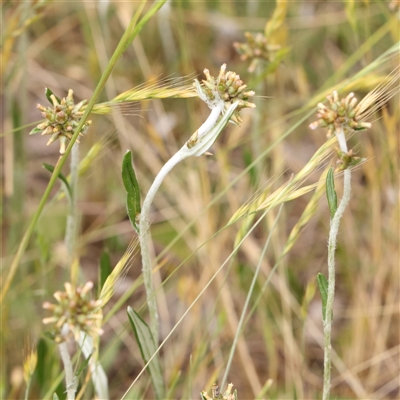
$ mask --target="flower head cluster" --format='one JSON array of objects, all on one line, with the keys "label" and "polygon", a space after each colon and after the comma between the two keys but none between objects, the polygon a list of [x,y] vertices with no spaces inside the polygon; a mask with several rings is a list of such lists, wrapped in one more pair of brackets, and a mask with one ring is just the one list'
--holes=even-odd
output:
[{"label": "flower head cluster", "polygon": [[389,4],[389,8],[394,11],[397,9],[398,11],[400,8],[400,0],[391,0],[391,2]]},{"label": "flower head cluster", "polygon": [[339,171],[343,171],[350,167],[356,166],[357,165],[361,162],[365,160],[365,158],[363,158],[356,156],[356,155],[352,149],[350,149],[347,153],[339,149],[339,148],[335,148],[338,158],[337,164],[337,168]]},{"label": "flower head cluster", "polygon": [[220,69],[220,72],[217,78],[213,77],[207,68],[204,72],[206,79],[202,80],[203,86],[201,86],[195,79],[195,85],[199,96],[211,109],[216,106],[219,102],[224,101],[224,110],[226,110],[230,107],[232,103],[237,102],[238,105],[231,119],[236,123],[242,122],[239,113],[243,108],[256,108],[255,104],[248,101],[250,97],[255,95],[255,92],[251,90],[247,90],[247,85],[243,83],[239,75],[231,71],[226,72],[226,64],[223,64]]},{"label": "flower head cluster", "polygon": [[263,33],[259,33],[253,34],[249,32],[245,32],[246,42],[242,43],[235,42],[233,45],[243,61],[249,60],[252,62],[248,68],[248,72],[254,72],[257,66],[261,62],[270,62],[274,60],[275,54],[281,47],[280,45],[269,44],[267,39]]},{"label": "flower head cluster", "polygon": [[212,386],[211,394],[211,398],[206,391],[201,391],[201,396],[202,400],[237,400],[237,393],[236,389],[232,394],[233,383],[228,384],[227,389],[222,395],[221,393],[218,385],[214,383]]},{"label": "flower head cluster", "polygon": [[318,127],[324,127],[328,128],[328,137],[330,137],[336,130],[341,128],[344,130],[362,130],[370,128],[372,124],[361,121],[362,117],[361,109],[357,104],[357,100],[354,96],[354,93],[350,93],[346,98],[340,100],[337,91],[333,91],[332,95],[327,96],[329,105],[325,105],[322,103],[318,103],[318,110],[317,114],[318,120],[309,125],[311,129],[315,129]]},{"label": "flower head cluster", "polygon": [[65,292],[57,291],[54,295],[59,304],[52,304],[46,301],[43,305],[43,308],[51,311],[53,315],[43,319],[43,324],[54,324],[55,341],[58,343],[65,341],[72,331],[77,341],[81,331],[93,336],[97,334],[100,335],[104,332],[98,326],[98,322],[102,320],[102,315],[99,309],[102,304],[102,300],[90,300],[88,295],[93,286],[93,282],[87,282],[83,287],[79,286],[75,288],[69,283],[65,283]]},{"label": "flower head cluster", "polygon": [[[86,103],[86,99],[76,104],[74,102],[73,93],[72,89],[69,89],[67,97],[60,100],[56,98],[53,93],[49,96],[51,100],[53,107],[45,107],[37,103],[37,107],[41,112],[42,116],[47,120],[40,124],[29,133],[32,134],[41,133],[41,135],[51,135],[47,145],[49,145],[58,139],[60,140],[60,153],[64,154],[68,142],[71,138],[83,114],[82,108]],[[87,131],[91,121],[87,121],[83,126],[79,134],[82,137]]]}]

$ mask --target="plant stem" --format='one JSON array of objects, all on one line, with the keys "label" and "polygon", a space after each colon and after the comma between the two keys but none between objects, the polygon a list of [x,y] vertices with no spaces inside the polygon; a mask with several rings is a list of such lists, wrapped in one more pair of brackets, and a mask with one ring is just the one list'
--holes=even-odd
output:
[{"label": "plant stem", "polygon": [[149,228],[150,224],[149,219],[149,213],[152,203],[159,188],[165,177],[172,169],[176,165],[183,159],[181,154],[178,151],[162,168],[153,182],[144,200],[140,216],[139,227],[139,240],[141,249],[143,278],[145,286],[151,322],[150,328],[155,342],[158,343],[158,314],[156,301],[152,280],[152,265],[149,246],[150,235]]},{"label": "plant stem", "polygon": [[[331,342],[332,320],[332,315],[335,287],[335,252],[336,248],[338,231],[341,218],[349,202],[351,195],[351,169],[347,168],[344,172],[344,185],[343,196],[333,218],[331,219],[328,243],[328,291],[324,323],[324,375],[323,400],[329,400],[330,390],[331,364]],[[336,134],[342,151],[347,151],[347,146],[342,128],[336,132]]]},{"label": "plant stem", "polygon": [[[58,346],[61,358],[64,366],[66,386],[67,400],[75,400],[75,396],[77,385],[74,374],[70,355],[68,349],[66,341],[62,341]],[[62,329],[63,336],[67,336],[69,328],[67,324],[65,324]]]},{"label": "plant stem", "polygon": [[70,142],[63,156],[60,157],[56,165],[47,187],[24,235],[17,250],[3,285],[0,297],[0,303],[2,303],[4,298],[8,291],[20,263],[22,257],[28,245],[29,241],[53,187],[64,164],[83,126],[86,122],[91,111],[104,87],[106,82],[119,59],[128,46],[141,30],[148,21],[159,8],[164,4],[166,0],[158,0],[137,24],[137,22],[143,7],[139,7],[126,30],[108,64],[106,69],[101,77],[97,86],[72,137]]},{"label": "plant stem", "polygon": [[68,267],[70,267],[72,263],[74,256],[76,237],[77,217],[77,213],[76,209],[77,205],[78,172],[79,158],[79,143],[75,143],[74,147],[73,147],[71,152],[70,169],[70,185],[72,194],[70,197],[67,192],[66,195],[69,199],[69,208],[67,218],[66,230],[65,237],[65,244],[67,248],[68,256]]},{"label": "plant stem", "polygon": [[225,126],[236,108],[238,103],[232,104],[217,124],[217,121],[223,109],[223,101],[213,107],[211,113],[207,119],[197,131],[198,139],[196,144],[190,149],[187,143],[176,153],[171,157],[161,169],[152,184],[143,202],[139,223],[139,240],[141,248],[143,277],[145,286],[151,321],[150,329],[156,343],[158,343],[158,314],[156,300],[152,280],[152,265],[149,247],[150,233],[149,229],[150,225],[149,218],[149,213],[151,205],[160,186],[167,174],[181,161],[190,156],[199,156],[208,150],[219,133]]}]

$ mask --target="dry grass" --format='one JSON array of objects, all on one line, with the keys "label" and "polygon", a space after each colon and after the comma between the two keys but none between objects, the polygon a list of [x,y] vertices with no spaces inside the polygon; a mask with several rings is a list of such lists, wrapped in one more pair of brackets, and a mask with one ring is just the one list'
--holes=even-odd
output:
[{"label": "dry grass", "polygon": [[[154,274],[160,315],[161,341],[173,330],[160,353],[170,398],[199,398],[199,392],[221,379],[254,270],[281,203],[285,204],[264,260],[228,380],[233,382],[241,399],[255,399],[269,378],[274,382],[262,399],[319,399],[322,386],[322,329],[320,296],[315,289],[315,274],[326,271],[329,212],[321,182],[326,167],[334,163],[335,139],[327,140],[323,130],[309,131],[313,109],[334,87],[344,94],[353,89],[360,99],[381,83],[399,63],[398,47],[382,59],[378,58],[400,40],[398,19],[385,2],[340,3],[320,1],[288,3],[287,15],[280,22],[272,40],[289,49],[280,64],[261,79],[247,72],[248,63],[241,61],[231,44],[243,40],[244,30],[263,30],[274,11],[275,2],[174,2],[152,19],[118,63],[94,112],[104,115],[92,115],[93,125],[81,143],[82,160],[78,205],[80,224],[78,243],[80,281],[98,281],[99,258],[107,247],[114,267],[125,254],[130,264],[118,264],[127,276],[111,283],[100,350],[101,361],[108,375],[111,399],[119,399],[144,366],[125,312],[128,305],[147,318],[140,260],[129,245],[134,234],[125,212],[125,195],[120,172],[123,154],[131,148],[143,196],[161,167],[204,121],[209,112],[187,84],[206,67],[215,75],[224,61],[247,82],[253,81],[258,98],[257,109],[244,112],[242,126],[229,126],[212,148],[213,156],[186,160],[168,176],[155,199],[151,217],[156,265]],[[399,282],[399,95],[387,101],[386,92],[377,101],[371,130],[354,134],[349,143],[365,161],[353,173],[353,196],[341,224],[337,253],[337,292],[334,309],[332,399],[396,399],[400,397]],[[77,99],[89,99],[137,3],[45,2],[39,10],[35,3],[5,2],[2,6],[5,25],[2,44],[3,68],[2,106],[3,118],[3,274],[8,266],[50,177],[40,165],[57,163],[58,145],[46,147],[44,138],[27,134],[40,117],[34,104],[45,102],[44,87],[50,87],[60,98],[72,87]],[[38,346],[38,364],[31,383],[30,398],[49,398],[55,389],[62,399],[61,370],[55,347],[44,335],[42,303],[69,280],[69,265],[65,264],[64,230],[67,207],[63,193],[55,190],[42,216],[3,305],[1,319],[2,399],[24,398],[23,366],[33,346]],[[126,398],[154,398],[147,373],[142,375]],[[266,217],[253,230],[254,222],[268,209]],[[89,383],[83,398],[92,398],[93,391]],[[391,88],[398,94],[398,75]],[[340,197],[341,176],[335,177]],[[185,318],[176,326],[177,321],[190,308]],[[172,76],[183,80],[162,80]],[[249,231],[249,236],[234,250]]]}]

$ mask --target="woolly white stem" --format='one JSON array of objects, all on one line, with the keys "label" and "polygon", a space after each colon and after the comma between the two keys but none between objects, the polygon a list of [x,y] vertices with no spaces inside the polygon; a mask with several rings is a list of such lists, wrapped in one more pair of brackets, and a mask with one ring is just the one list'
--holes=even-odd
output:
[{"label": "woolly white stem", "polygon": [[147,194],[142,206],[139,224],[139,237],[142,259],[142,268],[145,287],[146,291],[149,310],[151,320],[151,324],[150,328],[155,342],[158,343],[158,314],[156,301],[152,280],[152,266],[149,247],[149,242],[150,238],[149,229],[150,223],[148,218],[151,205],[160,186],[166,176],[172,169],[176,165],[183,159],[181,154],[178,151],[162,168],[156,177]]},{"label": "woolly white stem", "polygon": [[339,145],[341,151],[347,153],[348,151],[347,144],[345,136],[343,129],[343,127],[342,127],[335,129],[335,132]]},{"label": "woolly white stem", "polygon": [[218,118],[223,110],[224,102],[220,102],[213,107],[207,121],[201,126],[197,132],[198,138],[191,148],[186,144],[162,167],[151,186],[143,203],[139,223],[139,239],[141,248],[142,260],[142,268],[151,322],[150,328],[156,344],[158,341],[158,314],[156,300],[152,280],[152,266],[149,248],[150,235],[149,230],[150,223],[149,216],[151,205],[160,186],[167,174],[182,160],[190,156],[199,156],[208,150],[233,113],[237,106],[237,103],[231,105],[221,120],[217,123]]},{"label": "woolly white stem", "polygon": [[202,124],[198,130],[198,137],[199,139],[211,130],[216,123],[224,107],[224,102],[220,101],[213,107],[211,112],[209,116],[206,121]]},{"label": "woolly white stem", "polygon": [[[64,367],[67,396],[67,400],[75,400],[75,396],[77,385],[74,374],[70,355],[68,349],[66,341],[59,343],[58,347],[60,354]],[[69,329],[67,324],[65,324],[62,329],[62,336],[66,337]]]},{"label": "woolly white stem", "polygon": [[[328,243],[328,290],[324,323],[324,375],[323,400],[329,400],[330,388],[331,366],[331,342],[332,320],[332,314],[335,289],[335,253],[337,240],[337,236],[341,218],[349,202],[351,195],[351,171],[348,167],[344,172],[344,187],[343,196],[339,206],[336,211],[334,216],[331,221]],[[341,146],[341,150],[347,152],[347,144],[344,150]]]}]

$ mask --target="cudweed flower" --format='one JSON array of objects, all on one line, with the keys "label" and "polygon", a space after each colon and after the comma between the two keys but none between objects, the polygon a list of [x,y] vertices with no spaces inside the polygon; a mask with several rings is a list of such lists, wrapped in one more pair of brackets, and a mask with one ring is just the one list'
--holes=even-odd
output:
[{"label": "cudweed flower", "polygon": [[337,147],[335,150],[339,159],[337,162],[337,170],[342,171],[346,170],[348,167],[352,167],[357,165],[366,159],[356,156],[356,155],[352,149],[351,149],[347,152],[345,152],[341,150]]},{"label": "cudweed flower", "polygon": [[88,282],[83,286],[73,287],[69,282],[64,283],[65,292],[57,291],[54,295],[59,304],[54,304],[47,302],[43,303],[43,308],[51,311],[53,315],[42,320],[43,324],[54,324],[55,341],[58,343],[65,341],[72,332],[76,340],[79,340],[80,331],[84,332],[91,336],[100,335],[104,332],[98,325],[102,318],[100,307],[103,301],[89,299],[88,295],[93,286],[93,282]]},{"label": "cudweed flower", "polygon": [[220,72],[217,78],[212,77],[208,69],[204,69],[204,73],[207,79],[202,80],[203,85],[201,85],[196,78],[194,85],[199,96],[209,107],[211,109],[218,107],[219,104],[223,104],[223,112],[227,110],[233,103],[237,102],[238,104],[231,120],[237,124],[241,122],[240,111],[245,108],[256,108],[255,104],[248,101],[250,97],[254,96],[255,92],[251,90],[247,90],[247,85],[243,83],[239,75],[231,71],[226,72],[226,64],[223,64],[220,69]]},{"label": "cudweed flower", "polygon": [[[72,137],[75,130],[83,114],[82,108],[86,103],[86,99],[76,104],[74,103],[73,90],[70,89],[67,96],[59,101],[52,93],[50,97],[53,107],[47,107],[37,104],[37,108],[41,111],[42,116],[47,120],[40,124],[29,133],[32,134],[36,134],[41,132],[41,135],[51,135],[47,145],[49,145],[58,139],[60,140],[60,154],[64,154],[68,142]],[[89,126],[93,122],[87,121],[78,135],[83,136],[87,131]]]},{"label": "cudweed flower", "polygon": [[201,396],[202,400],[213,400],[217,399],[226,400],[237,400],[237,393],[236,389],[232,394],[233,383],[228,384],[226,391],[222,394],[221,393],[219,387],[215,382],[212,386],[211,394],[211,398],[206,391],[201,391]]},{"label": "cudweed flower", "polygon": [[336,130],[341,128],[348,131],[357,130],[363,130],[371,127],[370,123],[362,121],[363,116],[362,109],[359,103],[357,106],[357,100],[354,95],[354,93],[350,93],[346,98],[340,100],[337,91],[333,91],[332,95],[327,96],[328,101],[328,105],[324,105],[323,103],[318,103],[318,110],[317,114],[318,120],[309,125],[310,129],[315,129],[318,127],[326,127],[328,130],[328,137],[330,137]]},{"label": "cudweed flower", "polygon": [[399,10],[400,8],[400,0],[392,0],[389,4],[389,8],[394,11],[395,10]]},{"label": "cudweed flower", "polygon": [[276,52],[280,50],[281,46],[276,44],[269,44],[267,39],[263,33],[259,33],[253,34],[249,32],[245,32],[245,36],[247,41],[243,43],[235,42],[233,45],[243,61],[249,60],[252,62],[248,68],[248,72],[254,72],[257,66],[261,62],[271,62],[274,60]]}]

